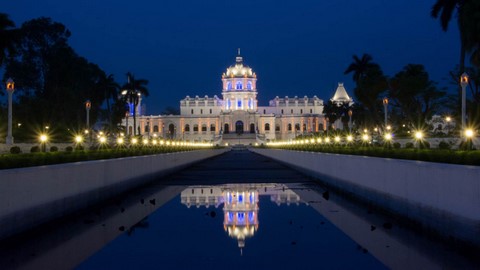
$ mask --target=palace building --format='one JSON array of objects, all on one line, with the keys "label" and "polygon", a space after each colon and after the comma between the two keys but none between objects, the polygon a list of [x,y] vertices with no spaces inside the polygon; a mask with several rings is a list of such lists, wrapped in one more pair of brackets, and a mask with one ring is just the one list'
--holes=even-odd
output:
[{"label": "palace building", "polygon": [[[180,101],[180,115],[144,115],[140,114],[141,100],[138,104],[136,118],[137,136],[166,138],[194,142],[210,142],[216,144],[245,144],[262,143],[274,140],[285,140],[292,139],[299,135],[304,135],[322,131],[326,128],[326,123],[323,113],[323,100],[316,96],[310,97],[276,97],[269,102],[268,106],[259,106],[257,99],[257,76],[253,69],[244,64],[243,58],[240,53],[236,56],[235,64],[227,68],[221,77],[223,89],[220,97],[216,95],[212,97],[204,96],[186,97]],[[121,123],[126,127],[127,135],[133,135],[133,109]],[[334,97],[342,99],[349,98],[342,83],[338,85],[337,92]]]}]

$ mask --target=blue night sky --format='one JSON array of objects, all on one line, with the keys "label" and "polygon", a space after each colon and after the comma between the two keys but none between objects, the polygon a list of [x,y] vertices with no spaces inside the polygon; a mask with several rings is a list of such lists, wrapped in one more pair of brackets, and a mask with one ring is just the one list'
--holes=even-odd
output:
[{"label": "blue night sky", "polygon": [[264,106],[276,96],[317,96],[325,100],[331,98],[338,82],[345,82],[348,93],[352,94],[354,86],[351,76],[342,74],[352,60],[352,55],[371,54],[387,75],[392,76],[409,63],[424,64],[432,79],[442,86],[450,86],[447,80],[448,72],[459,62],[459,44],[457,27],[454,22],[446,33],[442,31],[438,21],[429,16],[434,0],[399,0],[395,1],[377,0],[364,1],[350,0],[320,1],[311,0],[295,1],[273,0],[256,1],[250,0],[238,1],[216,0],[203,1],[191,0],[141,1],[107,0],[92,1],[28,0],[16,0],[2,2],[2,12],[8,13],[18,26],[26,20],[44,16],[65,24],[72,32],[70,43],[77,53],[98,65],[108,73],[114,74],[117,81],[122,84],[126,81],[125,73],[130,70],[138,78],[148,79],[151,95],[147,100],[147,114],[158,114],[167,106],[179,107],[179,100],[187,96],[221,95],[221,74],[234,62],[237,48],[241,48],[245,63],[254,69],[258,76],[259,105]]}]

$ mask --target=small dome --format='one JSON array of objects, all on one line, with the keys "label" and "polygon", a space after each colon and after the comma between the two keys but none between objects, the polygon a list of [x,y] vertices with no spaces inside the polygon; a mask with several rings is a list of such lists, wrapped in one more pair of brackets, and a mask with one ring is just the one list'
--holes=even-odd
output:
[{"label": "small dome", "polygon": [[226,73],[224,73],[222,77],[231,78],[256,78],[256,75],[251,68],[243,64],[243,58],[240,54],[240,51],[236,58],[236,63],[228,68],[227,69]]}]

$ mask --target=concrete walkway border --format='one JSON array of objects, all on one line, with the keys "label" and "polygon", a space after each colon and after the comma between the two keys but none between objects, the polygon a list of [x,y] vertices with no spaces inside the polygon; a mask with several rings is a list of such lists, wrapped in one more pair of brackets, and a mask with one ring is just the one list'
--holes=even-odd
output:
[{"label": "concrete walkway border", "polygon": [[0,170],[0,239],[4,238],[89,206],[127,191],[160,177],[181,169],[199,161],[213,157],[228,151],[228,149],[216,149],[214,150],[201,150],[144,156],[140,156],[103,160],[15,169]]},{"label": "concrete walkway border", "polygon": [[432,229],[444,236],[480,246],[480,167],[395,159],[298,151],[252,148],[251,151],[272,158],[315,178],[327,185],[362,200],[380,207],[394,214],[411,220],[425,229]]}]

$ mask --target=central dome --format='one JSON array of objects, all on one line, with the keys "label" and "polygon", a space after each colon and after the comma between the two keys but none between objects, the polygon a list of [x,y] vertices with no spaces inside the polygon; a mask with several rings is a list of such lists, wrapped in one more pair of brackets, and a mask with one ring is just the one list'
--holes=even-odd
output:
[{"label": "central dome", "polygon": [[228,68],[227,69],[226,73],[222,73],[222,78],[256,78],[256,75],[251,68],[243,64],[243,58],[240,54],[240,50],[236,58],[236,63]]}]

